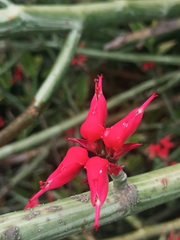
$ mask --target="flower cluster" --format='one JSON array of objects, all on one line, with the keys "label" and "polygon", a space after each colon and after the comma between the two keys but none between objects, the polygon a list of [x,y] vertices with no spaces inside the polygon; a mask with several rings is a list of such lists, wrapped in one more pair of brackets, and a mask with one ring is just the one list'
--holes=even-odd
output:
[{"label": "flower cluster", "polygon": [[76,55],[71,61],[71,65],[73,66],[76,65],[80,65],[80,66],[84,64],[85,61],[86,63],[87,57],[86,56],[79,54],[80,55]]},{"label": "flower cluster", "polygon": [[168,135],[166,136],[159,141],[159,143],[155,144],[151,144],[145,149],[145,153],[148,153],[150,161],[151,160],[153,160],[155,156],[157,156],[159,157],[167,164],[169,160],[169,155],[170,149],[174,147],[176,144],[172,142],[171,143],[171,138],[172,136],[170,135]]},{"label": "flower cluster", "polygon": [[[87,60],[87,57],[85,55],[81,54],[77,54],[72,58],[71,63],[71,65],[74,66],[80,66],[84,68],[85,71],[87,68],[86,64],[85,64]],[[84,48],[85,44],[85,42],[81,42],[78,47],[79,48],[81,49]]]},{"label": "flower cluster", "polygon": [[13,70],[13,75],[11,79],[11,83],[13,84],[17,84],[15,83],[21,82],[21,80],[22,80],[24,75],[22,67],[20,65],[16,65]]},{"label": "flower cluster", "polygon": [[149,69],[153,69],[155,67],[155,63],[153,62],[144,62],[141,68],[142,71],[145,72],[149,70]]},{"label": "flower cluster", "polygon": [[[72,138],[68,139],[81,145],[81,147],[77,146],[71,147],[68,151],[62,162],[61,162],[56,170],[49,176],[45,182],[40,181],[40,191],[33,196],[29,201],[29,203],[26,208],[34,206],[33,202],[37,201],[40,196],[48,190],[60,187],[68,182],[78,175],[81,170],[85,168],[87,172],[87,179],[90,189],[90,199],[92,204],[95,208],[95,222],[94,227],[97,229],[99,225],[100,210],[106,199],[108,191],[108,173],[112,176],[117,176],[121,173],[123,166],[118,166],[117,161],[120,156],[125,153],[140,146],[142,144],[134,143],[124,143],[136,130],[140,123],[145,109],[152,100],[157,96],[155,93],[140,106],[132,111],[124,118],[108,129],[105,127],[107,114],[107,109],[106,102],[102,90],[102,74],[95,81],[95,92],[91,102],[89,111],[85,121],[81,126],[80,131],[81,134],[84,139]],[[88,157],[88,151],[94,153],[93,157]]]}]

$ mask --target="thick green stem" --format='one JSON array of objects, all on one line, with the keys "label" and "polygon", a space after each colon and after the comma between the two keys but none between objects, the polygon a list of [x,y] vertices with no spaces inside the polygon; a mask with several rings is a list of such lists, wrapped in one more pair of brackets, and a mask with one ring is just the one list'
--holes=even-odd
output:
[{"label": "thick green stem", "polygon": [[[84,230],[92,227],[94,222],[94,211],[89,199],[89,193],[84,193],[75,196],[40,206],[32,210],[29,210],[6,214],[0,217],[0,237],[4,240],[8,235],[15,238],[7,238],[10,239],[19,239],[18,237],[24,240],[52,239],[61,239],[70,235],[81,232]],[[114,189],[112,183],[110,183],[109,193],[106,201],[101,210],[100,226],[124,217],[131,214],[135,214],[144,210],[158,205],[174,199],[180,197],[180,164],[165,168],[133,177],[128,178],[128,183],[131,187],[118,191]]]},{"label": "thick green stem", "polygon": [[99,25],[106,25],[110,23],[117,23],[117,19],[119,23],[124,23],[141,20],[149,20],[154,18],[173,17],[179,16],[180,10],[180,0],[173,0],[169,1],[161,0],[154,0],[150,1],[146,0],[123,0],[119,1],[86,4],[66,5],[54,5],[34,6],[10,5],[5,9],[0,10],[0,35],[5,36],[16,33],[21,32],[40,31],[70,29],[77,29],[82,22],[84,22],[86,26],[91,27]]}]

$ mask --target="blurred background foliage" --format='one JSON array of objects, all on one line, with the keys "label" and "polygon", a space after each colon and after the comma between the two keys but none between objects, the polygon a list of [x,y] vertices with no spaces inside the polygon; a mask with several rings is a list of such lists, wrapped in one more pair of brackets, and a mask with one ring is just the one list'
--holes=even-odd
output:
[{"label": "blurred background foliage", "polygon": [[[142,21],[125,24],[119,24],[117,18],[117,23],[113,25],[108,25],[98,29],[85,29],[80,41],[79,50],[93,49],[103,51],[110,41],[119,36],[132,35],[132,40],[120,46],[110,48],[105,51],[129,54],[133,54],[134,60],[114,60],[98,57],[87,56],[83,54],[77,53],[72,60],[67,72],[64,76],[64,81],[54,94],[45,110],[34,123],[18,135],[14,141],[25,139],[35,133],[39,132],[67,119],[72,118],[88,108],[94,92],[94,80],[96,76],[102,73],[104,77],[103,82],[103,90],[107,100],[154,78],[156,82],[162,76],[179,69],[180,61],[172,64],[171,60],[179,55],[180,49],[180,30],[177,28],[163,34],[152,34],[144,38],[144,30],[161,25],[161,20]],[[113,124],[134,108],[139,107],[152,92],[157,91],[159,96],[147,109],[141,125],[129,141],[143,143],[141,147],[121,157],[119,163],[125,166],[124,170],[130,176],[147,172],[179,162],[180,111],[179,104],[180,98],[179,94],[180,84],[180,79],[171,78],[160,87],[154,87],[139,94],[117,106],[109,110],[108,127]],[[19,34],[0,39],[0,125],[2,129],[15,119],[23,110],[27,108],[50,71],[58,53],[57,49],[63,44],[67,35],[66,31],[55,32]],[[42,145],[27,151],[9,156],[0,162],[0,213],[2,214],[22,209],[32,195],[39,190],[39,180],[45,180],[52,171],[56,168],[68,149],[73,144],[67,141],[67,137],[80,137],[79,130],[79,124],[66,131],[62,134],[51,139]],[[116,239],[121,239],[121,235],[134,231],[143,226],[156,225],[180,217],[179,210],[179,199],[145,211],[136,216],[117,221],[101,227],[97,232],[93,230],[67,239],[105,239],[120,236]],[[79,184],[86,176],[84,171],[75,180],[58,189],[48,192],[41,197],[42,203],[70,196],[88,190],[87,184]],[[162,138],[170,134],[174,146],[168,150],[167,162],[160,156],[156,155],[151,159],[148,151],[144,150],[151,144],[158,144]],[[31,0],[14,0],[15,4],[74,4],[87,2],[100,2],[98,1],[89,1]],[[156,56],[167,56],[173,57],[166,64],[156,61]],[[168,239],[168,235],[163,235],[163,232],[159,232],[159,236],[154,238],[147,235],[146,239]],[[138,61],[139,54],[146,54],[147,61]],[[133,37],[137,31],[143,31],[138,40]],[[42,157],[41,153],[48,145],[49,151]],[[148,55],[153,55],[155,59],[148,62]],[[32,167],[30,171],[26,171]]]}]

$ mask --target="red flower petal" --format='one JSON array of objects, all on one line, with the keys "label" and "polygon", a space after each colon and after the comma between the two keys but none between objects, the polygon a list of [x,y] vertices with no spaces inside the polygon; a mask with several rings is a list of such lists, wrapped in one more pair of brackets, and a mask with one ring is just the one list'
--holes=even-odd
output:
[{"label": "red flower petal", "polygon": [[135,143],[128,143],[126,144],[125,144],[118,150],[114,152],[114,154],[113,159],[117,159],[121,156],[127,152],[129,152],[129,151],[138,147],[142,145],[143,144]]},{"label": "red flower petal", "polygon": [[70,148],[67,153],[63,160],[55,171],[47,178],[46,182],[44,182],[40,181],[41,189],[40,191],[33,196],[30,200],[30,202],[34,201],[37,197],[38,198],[46,191],[51,189],[58,188],[70,181],[75,177],[77,176],[84,166],[88,160],[88,154],[86,150],[80,147],[76,146],[75,146],[71,148]]},{"label": "red flower petal", "polygon": [[160,144],[164,145],[162,146],[169,149],[174,147],[176,144],[170,141],[171,139],[171,135],[168,135],[166,136],[160,140]]},{"label": "red flower petal", "polygon": [[110,147],[116,150],[120,149],[127,138],[128,138],[135,132],[141,121],[144,113],[145,108],[146,108],[153,99],[157,96],[155,92],[149,99],[147,99],[141,107],[137,108],[132,111],[124,118],[118,122],[113,126],[111,128],[107,128],[104,132],[102,136],[104,142],[107,147]]},{"label": "red flower petal", "polygon": [[99,78],[97,79],[95,79],[95,93],[93,98],[91,102],[90,109],[88,113],[87,117],[85,121],[82,125],[80,129],[81,134],[83,137],[84,138],[92,142],[96,141],[96,140],[100,139],[101,136],[104,130],[105,122],[106,122],[107,110],[106,101],[103,94],[102,89],[102,75],[101,75],[97,77]]},{"label": "red flower petal", "polygon": [[29,203],[23,208],[26,209],[33,208],[39,205],[39,200],[37,199],[33,200],[35,201],[30,201],[29,199]]},{"label": "red flower petal", "polygon": [[149,156],[148,155],[149,159],[153,160],[154,157],[158,155],[158,153],[161,148],[162,147],[158,144],[150,144],[145,150],[145,154],[146,152]]},{"label": "red flower petal", "polygon": [[99,224],[100,209],[104,202],[107,196],[108,190],[108,175],[107,171],[109,163],[106,159],[96,156],[89,159],[90,160],[86,163],[85,167],[87,171],[87,176],[91,194],[90,197],[92,205],[96,208],[95,222],[94,226],[97,230],[99,226],[98,222]]},{"label": "red flower petal", "polygon": [[68,140],[75,142],[79,144],[87,150],[93,152],[95,154],[97,154],[96,150],[98,146],[97,145],[95,142],[91,142],[87,140],[83,139],[75,138],[68,138]]},{"label": "red flower petal", "polygon": [[119,166],[112,163],[109,163],[108,169],[108,173],[111,175],[116,176],[118,176],[120,172],[123,168],[125,166]]}]

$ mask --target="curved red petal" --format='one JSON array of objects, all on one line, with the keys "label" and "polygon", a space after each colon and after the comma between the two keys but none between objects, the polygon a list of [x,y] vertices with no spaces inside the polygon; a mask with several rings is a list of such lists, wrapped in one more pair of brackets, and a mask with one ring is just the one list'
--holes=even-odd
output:
[{"label": "curved red petal", "polygon": [[40,186],[41,184],[41,190],[34,195],[30,200],[30,202],[31,202],[40,197],[42,194],[51,189],[58,188],[62,186],[73,179],[73,178],[77,176],[84,166],[88,160],[88,155],[87,150],[77,146],[73,146],[75,147],[70,148],[67,153],[63,160],[59,165],[57,169],[50,175],[44,183],[41,180]]},{"label": "curved red petal", "polygon": [[90,197],[92,205],[96,208],[95,223],[95,228],[98,228],[99,217],[100,213],[100,209],[104,202],[107,196],[108,190],[108,175],[107,171],[109,163],[107,159],[101,158],[97,156],[96,157],[90,158],[88,162],[86,163],[85,167],[87,171],[88,185],[89,183],[90,191]]},{"label": "curved red petal", "polygon": [[102,138],[106,146],[109,147],[114,148],[112,149],[117,150],[121,148],[126,140],[128,138],[135,132],[140,123],[142,119],[143,115],[145,109],[152,100],[157,96],[155,92],[154,94],[143,103],[142,106],[133,110],[124,118],[118,122],[110,128],[107,128],[104,132],[102,136]]},{"label": "curved red petal", "polygon": [[93,97],[91,102],[89,111],[86,119],[84,123],[81,125],[80,132],[83,137],[84,138],[92,142],[96,141],[96,140],[100,139],[100,138],[102,134],[103,133],[107,115],[107,110],[106,101],[103,94],[102,89],[102,75],[100,75],[95,81],[95,93]]}]

